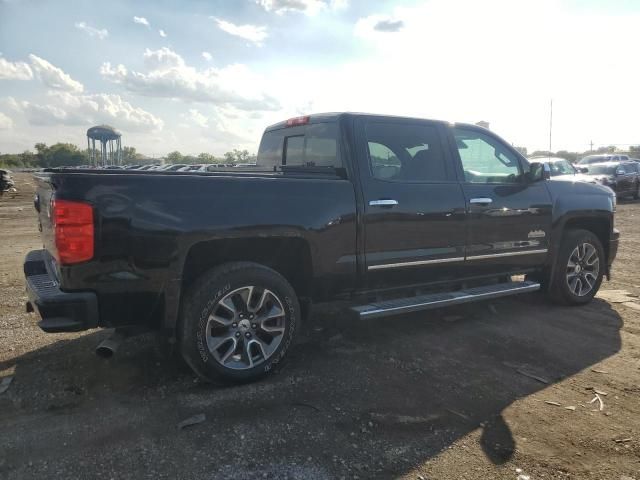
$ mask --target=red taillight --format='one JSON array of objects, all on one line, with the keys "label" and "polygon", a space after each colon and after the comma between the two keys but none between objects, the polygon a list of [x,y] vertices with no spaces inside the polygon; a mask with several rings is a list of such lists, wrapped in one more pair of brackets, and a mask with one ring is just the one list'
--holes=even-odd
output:
[{"label": "red taillight", "polygon": [[286,122],[286,126],[289,127],[304,125],[308,124],[310,120],[310,116],[304,116],[300,117],[297,117],[289,119]]},{"label": "red taillight", "polygon": [[67,265],[90,260],[94,254],[94,237],[93,208],[88,204],[77,202],[53,199],[51,213],[58,259],[61,264]]}]

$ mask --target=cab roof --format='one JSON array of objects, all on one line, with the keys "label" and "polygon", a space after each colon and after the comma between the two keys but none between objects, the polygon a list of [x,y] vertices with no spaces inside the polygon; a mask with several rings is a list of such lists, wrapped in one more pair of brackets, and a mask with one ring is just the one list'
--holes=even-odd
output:
[{"label": "cab roof", "polygon": [[[346,117],[374,117],[400,119],[417,120],[425,120],[445,124],[450,123],[445,121],[423,118],[403,116],[367,113],[361,112],[328,112],[324,113],[311,114],[304,116],[294,117],[271,125],[266,128],[265,132],[281,129],[298,125],[314,124],[321,123],[332,123],[337,122]],[[455,125],[471,127],[478,129],[484,129],[484,128],[473,124],[457,123]]]}]

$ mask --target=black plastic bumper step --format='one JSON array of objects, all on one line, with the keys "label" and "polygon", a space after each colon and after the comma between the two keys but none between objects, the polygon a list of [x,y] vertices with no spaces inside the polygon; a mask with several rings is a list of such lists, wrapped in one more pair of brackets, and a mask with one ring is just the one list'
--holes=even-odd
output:
[{"label": "black plastic bumper step", "polygon": [[510,282],[472,288],[451,292],[439,293],[403,298],[357,306],[350,309],[362,319],[371,319],[385,316],[408,313],[483,300],[491,299],[540,290],[540,284],[535,282],[527,281]]},{"label": "black plastic bumper step", "polygon": [[24,268],[28,301],[26,307],[28,312],[36,311],[42,319],[39,323],[40,328],[46,332],[73,332],[97,327],[99,320],[97,296],[94,292],[78,291],[62,291],[55,275],[47,269],[46,258],[44,250],[37,250],[27,254],[24,264]]}]

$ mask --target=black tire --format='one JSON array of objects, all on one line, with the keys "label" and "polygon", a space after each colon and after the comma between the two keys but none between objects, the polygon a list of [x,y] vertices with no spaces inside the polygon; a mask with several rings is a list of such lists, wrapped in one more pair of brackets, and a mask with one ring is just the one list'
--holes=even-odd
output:
[{"label": "black tire", "polygon": [[635,190],[633,195],[633,199],[636,200],[640,199],[640,183],[636,184]]},{"label": "black tire", "polygon": [[[556,266],[550,282],[548,293],[553,302],[564,305],[583,305],[591,301],[600,287],[606,267],[606,261],[602,244],[596,235],[588,230],[567,230],[564,236],[556,260]],[[581,274],[576,272],[575,266],[573,271],[570,270],[569,262],[576,259],[575,255],[576,249],[583,248],[583,253],[585,244],[593,247],[597,256],[598,269],[597,274],[593,275],[593,265],[588,266],[585,261],[576,263],[580,266],[580,272],[584,275],[590,268],[592,285],[588,291],[583,291],[583,285],[585,290],[589,284],[588,279],[579,278],[579,286],[575,277]],[[571,280],[574,287],[570,286],[568,275],[572,275]],[[592,256],[589,261],[595,262]],[[589,254],[583,254],[585,258]]]},{"label": "black tire", "polygon": [[[201,275],[187,291],[184,297],[178,331],[180,349],[184,359],[199,377],[213,383],[242,383],[256,380],[273,370],[284,358],[298,331],[301,313],[296,293],[286,279],[272,269],[255,263],[243,262],[234,262],[219,266]],[[242,323],[248,322],[249,303],[255,305],[265,291],[274,296],[264,306],[284,313],[277,317],[278,328],[283,330],[276,348],[265,358],[263,344],[257,344],[266,333],[261,330],[263,324],[255,328]],[[210,349],[210,343],[217,343],[212,333],[221,331],[219,339],[229,335],[228,343],[221,344],[220,348],[239,349],[238,354],[221,355],[220,350]],[[215,312],[217,318],[226,312],[236,323],[223,326],[216,321],[212,323],[211,318]],[[239,320],[243,313],[232,313],[221,301],[236,307],[237,302],[245,305],[237,308],[238,312],[245,311],[244,320]],[[233,295],[237,291],[245,292],[249,288],[256,288],[245,295],[250,298],[245,302],[240,293]],[[225,365],[225,357],[231,358],[227,362],[235,363],[235,369]],[[261,356],[253,367],[253,353]],[[253,334],[246,346],[244,336]],[[237,367],[242,362],[247,363],[246,368]],[[259,310],[254,314],[258,318]]]}]

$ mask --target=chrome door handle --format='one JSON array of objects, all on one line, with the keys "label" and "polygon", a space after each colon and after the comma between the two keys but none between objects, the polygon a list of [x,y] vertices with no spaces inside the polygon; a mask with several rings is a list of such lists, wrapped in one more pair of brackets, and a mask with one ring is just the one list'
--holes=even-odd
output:
[{"label": "chrome door handle", "polygon": [[470,199],[469,203],[472,204],[490,204],[494,201],[490,198],[487,198],[481,197],[479,198],[474,198]]},{"label": "chrome door handle", "polygon": [[394,206],[398,205],[398,201],[391,199],[381,199],[379,200],[373,200],[369,201],[369,205],[372,206]]}]

